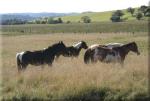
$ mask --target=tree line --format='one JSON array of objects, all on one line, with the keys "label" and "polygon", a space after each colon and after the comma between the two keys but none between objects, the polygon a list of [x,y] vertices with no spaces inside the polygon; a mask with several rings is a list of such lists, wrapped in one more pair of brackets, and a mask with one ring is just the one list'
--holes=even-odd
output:
[{"label": "tree line", "polygon": [[28,23],[37,24],[54,24],[63,23],[63,21],[60,17],[57,19],[52,18],[54,17],[45,17],[41,18],[34,20]]},{"label": "tree line", "polygon": [[[138,11],[134,11],[137,9],[131,7],[127,8],[127,10],[126,11],[132,14],[131,15],[131,16],[137,18],[135,19],[140,20],[144,17],[150,17],[150,7],[148,6],[143,5],[142,7],[141,5],[141,7],[136,10]],[[123,15],[125,15],[122,10],[118,10],[114,12],[113,13],[110,19],[112,22],[119,22],[129,19],[127,18],[123,18]]]},{"label": "tree line", "polygon": [[[23,24],[57,24],[64,23],[62,19],[60,18],[62,17],[57,18],[51,17],[43,17],[29,21],[28,20],[16,19],[18,18],[4,20],[0,21],[0,24],[4,25],[8,25]],[[142,5],[141,7],[137,9],[137,12],[135,8],[130,7],[126,9],[127,12],[131,14],[131,16],[137,18],[135,19],[140,20],[144,17],[150,17],[150,7],[148,6]],[[126,18],[122,17],[126,14],[121,10],[117,10],[113,12],[110,18],[111,21],[114,22],[120,22],[124,21],[128,19],[126,16]],[[86,23],[91,23],[92,21],[92,19],[88,16],[82,16],[81,18],[81,22]],[[71,21],[67,21],[66,23],[69,24],[67,23],[71,23]],[[79,22],[80,24],[80,21]]]}]

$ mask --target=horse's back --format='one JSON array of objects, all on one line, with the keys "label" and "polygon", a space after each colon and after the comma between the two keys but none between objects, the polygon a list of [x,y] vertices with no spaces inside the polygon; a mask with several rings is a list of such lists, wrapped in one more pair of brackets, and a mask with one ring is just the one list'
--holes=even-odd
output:
[{"label": "horse's back", "polygon": [[90,46],[89,45],[89,49],[92,49],[90,50],[97,48],[95,47],[99,47],[101,45],[99,44],[94,44]]},{"label": "horse's back", "polygon": [[109,44],[105,44],[105,48],[106,47],[110,49],[114,48],[115,47],[119,47],[125,45],[121,43],[107,43]]}]

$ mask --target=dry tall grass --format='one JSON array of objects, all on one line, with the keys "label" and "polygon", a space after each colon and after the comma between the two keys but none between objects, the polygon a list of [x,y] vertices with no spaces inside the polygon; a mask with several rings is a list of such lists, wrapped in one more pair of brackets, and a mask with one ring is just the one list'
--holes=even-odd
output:
[{"label": "dry tall grass", "polygon": [[[18,36],[10,36],[12,37],[4,36],[2,38],[2,47],[3,45],[2,54],[2,61],[3,65],[2,70],[2,85],[1,83],[2,91],[2,98],[7,99],[25,98],[50,99],[60,100],[61,98],[63,99],[67,96],[76,96],[86,89],[93,87],[96,88],[107,88],[112,90],[117,91],[118,96],[123,96],[127,99],[134,99],[135,96],[142,94],[146,95],[147,89],[147,67],[148,62],[147,49],[147,36],[140,35],[134,36],[130,34],[116,34],[111,33],[107,34],[89,34],[64,34],[42,35]],[[86,65],[83,61],[84,50],[81,51],[81,55],[77,58],[73,58],[60,57],[57,62],[55,60],[52,67],[45,66],[43,70],[40,66],[33,66],[29,65],[26,70],[20,74],[17,71],[15,54],[24,50],[35,50],[42,49],[47,46],[62,40],[69,46],[70,45],[81,40],[85,40],[89,45],[96,43],[114,42],[118,38],[117,42],[129,42],[135,40],[140,47],[141,55],[139,56],[133,53],[128,54],[126,59],[124,69],[118,64],[110,64],[100,63]],[[112,91],[112,96],[114,96]]]}]

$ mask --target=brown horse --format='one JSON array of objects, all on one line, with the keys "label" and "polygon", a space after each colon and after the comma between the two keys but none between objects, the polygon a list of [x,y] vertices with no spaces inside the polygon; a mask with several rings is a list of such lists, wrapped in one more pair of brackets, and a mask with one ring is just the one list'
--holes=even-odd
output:
[{"label": "brown horse", "polygon": [[53,60],[54,62],[54,57],[58,54],[67,54],[67,55],[69,54],[65,45],[62,41],[61,42],[54,44],[43,50],[30,51],[26,51],[22,52],[16,54],[17,63],[18,71],[23,70],[27,69],[26,68],[29,64],[37,66],[40,65],[49,64],[47,65],[52,66]]},{"label": "brown horse", "polygon": [[131,51],[137,53],[138,56],[141,53],[138,50],[137,44],[134,42],[132,42],[130,43],[118,46],[113,46],[115,47],[110,48],[105,45],[101,45],[94,47],[96,48],[91,47],[93,48],[88,48],[86,52],[85,53],[84,57],[84,61],[86,64],[90,62],[91,60],[91,62],[95,62],[99,61],[108,63],[113,62],[119,62],[122,66],[124,63],[124,61],[127,54]]},{"label": "brown horse", "polygon": [[[68,47],[66,47],[69,54],[68,55],[64,54],[63,56],[68,57],[78,57],[80,53],[81,49],[87,49],[88,47],[85,41],[81,41],[76,44]],[[59,58],[60,54],[57,54],[56,56],[56,60]]]}]

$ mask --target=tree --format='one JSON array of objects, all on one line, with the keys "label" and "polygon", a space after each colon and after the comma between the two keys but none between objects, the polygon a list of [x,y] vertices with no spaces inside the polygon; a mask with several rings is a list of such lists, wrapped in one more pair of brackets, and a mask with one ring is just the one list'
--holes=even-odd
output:
[{"label": "tree", "polygon": [[145,12],[145,16],[150,17],[150,7],[148,7]]},{"label": "tree", "polygon": [[81,17],[81,20],[85,23],[90,23],[91,21],[90,17],[86,16],[82,16],[84,17]]},{"label": "tree", "polygon": [[63,23],[62,19],[60,18],[59,17],[56,21],[53,17],[49,17],[47,20],[48,25],[49,24],[52,24]]},{"label": "tree", "polygon": [[68,24],[72,22],[68,20],[66,23]]},{"label": "tree", "polygon": [[127,9],[127,12],[130,12],[132,16],[133,16],[135,9],[130,7]]},{"label": "tree", "polygon": [[45,24],[48,23],[44,20],[41,20],[40,22],[41,24]]},{"label": "tree", "polygon": [[60,18],[58,18],[57,22],[58,20],[58,23],[63,23],[62,19]]},{"label": "tree", "polygon": [[48,21],[48,17],[44,17],[43,19],[45,22],[46,24]]},{"label": "tree", "polygon": [[35,20],[35,22],[34,20],[35,24],[40,24],[40,20]]},{"label": "tree", "polygon": [[142,5],[138,10],[142,12],[144,15],[145,16],[147,12],[148,7],[144,5]]},{"label": "tree", "polygon": [[148,8],[148,7],[144,5],[143,5],[138,9],[141,11],[146,11],[144,10]]},{"label": "tree", "polygon": [[53,18],[51,17],[49,17],[47,21],[47,24],[53,24],[54,22]]},{"label": "tree", "polygon": [[120,10],[115,11],[112,15],[115,16],[120,16],[121,17],[125,14]]},{"label": "tree", "polygon": [[136,14],[136,19],[139,20],[143,17],[143,14],[139,12]]},{"label": "tree", "polygon": [[113,22],[120,22],[121,20],[120,16],[111,15],[113,16],[109,19]]},{"label": "tree", "polygon": [[110,19],[112,22],[118,22],[122,21],[121,17],[125,14],[120,10],[118,10],[114,12],[113,13]]}]

